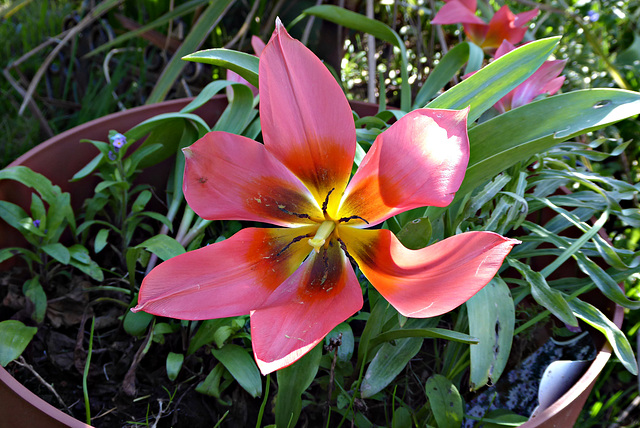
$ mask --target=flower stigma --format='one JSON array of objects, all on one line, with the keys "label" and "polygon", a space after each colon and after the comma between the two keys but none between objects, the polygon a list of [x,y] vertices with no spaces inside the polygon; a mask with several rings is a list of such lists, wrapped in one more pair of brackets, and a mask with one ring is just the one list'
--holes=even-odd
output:
[{"label": "flower stigma", "polygon": [[309,239],[308,243],[315,249],[316,253],[319,253],[321,247],[325,244],[326,240],[333,232],[335,228],[336,224],[333,220],[328,220],[322,222],[313,238]]}]

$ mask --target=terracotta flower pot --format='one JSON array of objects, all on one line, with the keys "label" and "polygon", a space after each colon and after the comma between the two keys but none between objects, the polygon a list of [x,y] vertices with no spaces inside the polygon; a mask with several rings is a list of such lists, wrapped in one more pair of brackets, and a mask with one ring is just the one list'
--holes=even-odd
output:
[{"label": "terracotta flower pot", "polygon": [[[98,179],[87,178],[71,184],[68,180],[96,155],[96,149],[91,144],[81,144],[80,139],[106,140],[109,130],[125,131],[145,120],[159,114],[178,111],[188,103],[188,98],[135,108],[103,117],[74,128],[46,141],[14,161],[10,166],[24,165],[48,177],[54,184],[71,193],[74,209],[79,208],[84,199],[92,196]],[[0,427],[42,428],[51,427],[89,427],[42,400],[14,379],[4,368],[0,367]],[[609,344],[604,344],[584,375],[560,398],[536,417],[523,425],[522,428],[545,427],[568,427],[573,426],[598,376],[612,353]],[[0,184],[0,199],[13,202],[28,210],[31,199],[31,191],[18,183],[4,179]],[[146,170],[141,176],[141,181],[164,188],[172,162],[164,162]],[[215,98],[196,111],[211,126],[226,108],[226,98],[221,96]],[[0,248],[20,245],[24,242],[20,234],[0,220]],[[361,116],[376,115],[378,105],[360,102],[351,102],[352,108]],[[611,305],[607,308],[600,307],[619,327],[622,323],[623,311],[621,307]]]}]

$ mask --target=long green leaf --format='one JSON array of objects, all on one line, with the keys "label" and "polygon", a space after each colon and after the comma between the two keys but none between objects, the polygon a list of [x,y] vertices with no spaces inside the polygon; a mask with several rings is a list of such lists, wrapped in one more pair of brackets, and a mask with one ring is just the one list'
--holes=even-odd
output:
[{"label": "long green leaf", "polygon": [[317,373],[322,355],[322,341],[299,360],[287,367],[282,369],[277,372],[278,393],[276,397],[275,412],[276,426],[279,428],[292,428],[296,426],[302,407],[302,402],[301,397],[304,392],[312,383]]},{"label": "long green leaf", "polygon": [[499,58],[427,104],[428,108],[440,108],[460,110],[470,106],[468,122],[472,123],[485,111],[491,107],[505,95],[524,81],[539,68],[554,50],[561,37],[553,37],[532,42],[518,48]]},{"label": "long green leaf", "polygon": [[634,375],[638,375],[638,368],[636,360],[629,342],[624,333],[600,311],[596,308],[588,303],[584,302],[575,297],[569,304],[575,315],[603,333],[611,345],[616,355],[620,360],[626,369]]},{"label": "long green leaf", "polygon": [[480,64],[484,58],[483,50],[473,43],[464,42],[457,45],[453,48],[442,58],[434,69],[430,73],[426,81],[418,93],[414,101],[414,108],[420,108],[424,106],[437,95],[438,91],[442,89],[452,79],[465,63],[469,62],[474,69],[479,68],[478,59]]},{"label": "long green leaf", "polygon": [[509,288],[504,281],[497,277],[466,302],[469,321],[469,334],[478,338],[479,343],[470,347],[470,385],[472,390],[476,390],[487,384],[490,379],[493,385],[498,381],[506,365],[511,350],[515,321],[515,307]]},{"label": "long green leaf", "polygon": [[228,344],[220,349],[212,349],[211,351],[215,358],[219,360],[231,374],[240,385],[244,389],[253,397],[261,396],[262,392],[262,385],[259,371],[253,359],[245,348],[232,344]]},{"label": "long green leaf", "polygon": [[146,104],[150,104],[162,101],[164,99],[186,65],[187,64],[181,61],[182,57],[196,50],[206,38],[206,37],[216,26],[234,0],[217,0],[210,3],[210,4],[201,15],[177,51],[164,69],[147,100]]},{"label": "long green leaf", "polygon": [[258,75],[259,67],[259,60],[256,56],[241,52],[220,48],[215,48],[196,52],[183,57],[184,61],[189,61],[202,63],[224,67],[237,73],[251,84],[257,88],[259,85]]},{"label": "long green leaf", "polygon": [[426,381],[425,390],[430,406],[436,420],[438,428],[458,428],[462,426],[463,412],[462,399],[457,389],[450,380],[440,374],[435,374]]},{"label": "long green leaf", "polygon": [[[397,33],[385,24],[379,21],[368,18],[358,13],[332,5],[318,5],[304,10],[303,14],[312,15],[330,21],[342,26],[372,35],[377,38],[390,43],[401,51],[401,110],[407,112],[411,110],[411,90],[409,85],[407,67],[408,69],[406,48],[403,41]],[[374,78],[375,74],[372,70],[370,74],[370,78]]]},{"label": "long green leaf", "polygon": [[565,323],[573,326],[577,326],[578,322],[563,295],[557,290],[555,290],[550,287],[541,273],[533,271],[529,266],[510,258],[508,260],[509,264],[520,272],[531,287],[531,293],[534,298],[539,304],[547,309]]}]

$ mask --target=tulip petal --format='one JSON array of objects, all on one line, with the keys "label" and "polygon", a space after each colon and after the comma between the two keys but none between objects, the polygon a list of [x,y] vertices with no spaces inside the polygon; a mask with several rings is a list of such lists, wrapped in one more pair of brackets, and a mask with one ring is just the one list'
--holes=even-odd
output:
[{"label": "tulip petal", "polygon": [[[538,70],[514,90],[513,101],[512,99],[511,108],[515,108],[530,103],[538,96],[545,93],[553,94],[549,90],[556,89],[552,92],[555,93],[559,88],[556,81],[550,88],[547,88],[550,82],[557,78],[564,68],[567,60],[551,60],[543,63]],[[565,80],[563,78],[559,85]]]},{"label": "tulip petal", "polygon": [[256,56],[260,57],[266,45],[259,37],[254,35],[251,40],[251,44],[253,49]]},{"label": "tulip petal", "polygon": [[155,267],[144,279],[140,289],[138,304],[133,310],[181,319],[195,320],[227,317],[248,314],[262,304],[274,290],[284,282],[301,264],[311,249],[305,239],[295,241],[298,237],[315,232],[313,225],[289,229],[264,229],[250,228],[244,229],[228,239],[172,258]]},{"label": "tulip petal", "polygon": [[315,55],[301,43],[289,36],[279,19],[272,37],[260,56],[259,76],[260,98],[260,115],[265,146],[305,184],[320,204],[324,201],[330,191],[334,189],[329,204],[336,205],[345,187],[351,172],[356,146],[355,125],[350,107],[341,89],[329,71]]},{"label": "tulip petal", "polygon": [[537,9],[520,14],[517,16],[513,14],[507,6],[502,6],[495,14],[490,21],[484,42],[480,45],[484,48],[498,48],[504,39],[513,44],[521,42],[527,30],[527,23],[539,13]]},{"label": "tulip petal", "polygon": [[185,174],[183,186],[186,200],[195,212],[203,218],[212,220],[225,219],[259,221],[282,226],[309,224],[314,221],[324,221],[324,216],[320,208],[304,185],[283,165],[267,151],[264,145],[244,137],[223,132],[210,132],[184,151],[186,158]]},{"label": "tulip petal", "polygon": [[[432,20],[431,24],[455,24],[457,23],[487,25],[484,21],[475,15],[475,3],[465,2],[456,0],[452,0],[443,5]],[[474,5],[473,9],[469,9],[471,5]]]},{"label": "tulip petal", "polygon": [[[406,115],[377,137],[348,186],[339,210],[339,216],[343,218],[357,216],[367,221],[371,225],[377,224],[394,215],[407,210],[424,206],[446,206],[451,202],[463,179],[469,158],[469,147],[466,124],[468,109],[458,111],[433,109],[418,109]],[[349,225],[365,225],[360,219],[354,219]]]},{"label": "tulip petal", "polygon": [[436,316],[450,311],[470,298],[489,282],[499,269],[504,259],[514,245],[520,241],[505,238],[493,232],[469,232],[451,237],[423,249],[411,250],[405,248],[389,230],[365,230],[348,227],[341,227],[340,236],[348,250],[372,285],[403,315],[420,318]]},{"label": "tulip petal", "polygon": [[251,330],[253,349],[258,366],[264,375],[292,364],[315,346],[336,326],[362,308],[363,303],[362,292],[357,279],[346,257],[337,244],[333,243],[328,249],[322,249],[319,254],[313,253],[297,271],[271,295],[262,307],[251,313]]}]

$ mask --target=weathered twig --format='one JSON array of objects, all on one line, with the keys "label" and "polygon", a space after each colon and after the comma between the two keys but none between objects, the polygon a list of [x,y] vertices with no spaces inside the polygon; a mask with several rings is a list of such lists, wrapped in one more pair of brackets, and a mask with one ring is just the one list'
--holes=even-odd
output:
[{"label": "weathered twig", "polygon": [[21,355],[18,359],[13,361],[15,363],[27,369],[55,396],[59,403],[61,407],[63,407],[67,413],[71,414],[71,413],[68,407],[64,402],[53,386],[45,381],[31,365],[27,363]]}]

